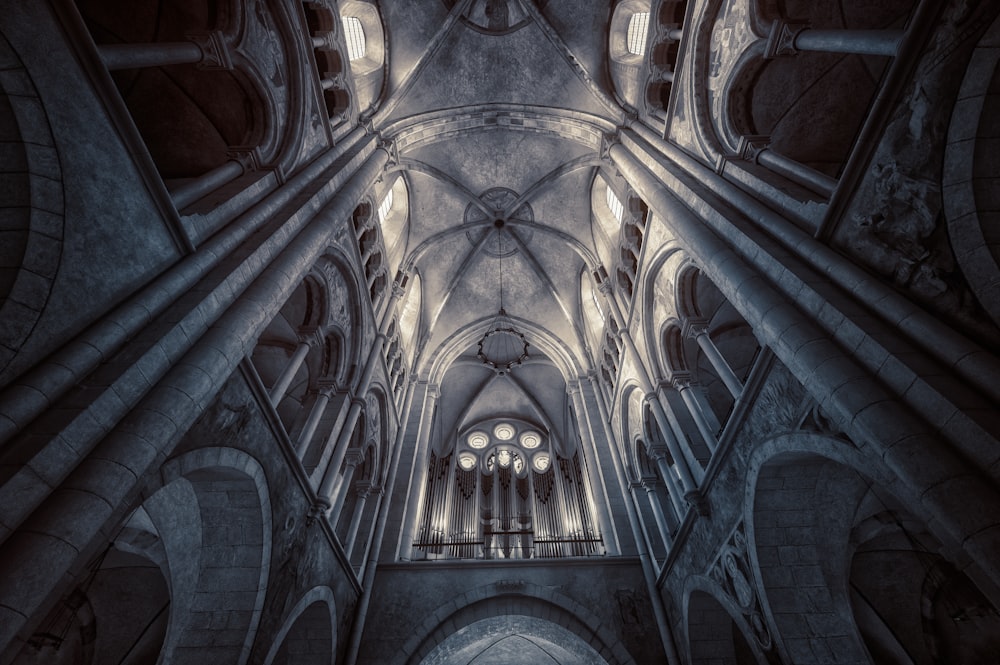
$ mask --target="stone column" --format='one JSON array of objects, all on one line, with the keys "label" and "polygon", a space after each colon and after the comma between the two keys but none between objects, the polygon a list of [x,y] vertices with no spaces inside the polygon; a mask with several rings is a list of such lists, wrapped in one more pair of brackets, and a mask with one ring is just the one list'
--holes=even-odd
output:
[{"label": "stone column", "polygon": [[352,448],[348,450],[344,460],[345,471],[336,489],[333,493],[334,499],[331,507],[330,514],[335,520],[342,509],[351,486],[352,479],[357,467],[361,465],[364,461],[364,454],[362,450],[358,448]]},{"label": "stone column", "polygon": [[672,546],[671,537],[671,530],[667,522],[658,497],[656,494],[656,488],[655,483],[649,480],[643,480],[641,484],[645,491],[665,549],[669,552]]},{"label": "stone column", "polygon": [[711,452],[715,453],[718,443],[716,436],[705,415],[699,402],[693,392],[692,383],[689,377],[683,376],[675,376],[672,381],[673,387],[678,391],[698,430]]},{"label": "stone column", "polygon": [[382,320],[368,356],[362,376],[356,389],[344,424],[338,436],[333,455],[321,481],[318,492],[316,509],[326,512],[331,508],[330,498],[354,430],[366,402],[356,395],[364,395],[368,393],[375,368],[380,363],[386,340],[386,334],[393,317],[395,304],[402,297],[408,278],[408,274],[400,271],[393,286],[391,297],[385,308]]},{"label": "stone column", "polygon": [[358,483],[355,489],[357,495],[357,499],[345,539],[345,552],[348,560],[351,560],[351,555],[353,551],[362,516],[364,512],[367,497],[373,488],[369,480]]},{"label": "stone column", "polygon": [[304,329],[299,331],[299,341],[292,355],[276,381],[269,391],[269,400],[272,406],[277,407],[284,397],[289,386],[305,360],[310,350],[317,340],[316,329]]},{"label": "stone column", "polygon": [[900,30],[815,30],[804,24],[791,23],[778,19],[773,22],[770,34],[765,47],[764,58],[793,54],[803,51],[813,51],[893,57],[897,54],[904,32]]},{"label": "stone column", "polygon": [[768,144],[768,138],[763,136],[741,136],[737,151],[740,158],[746,161],[758,164],[794,183],[828,198],[832,196],[838,184],[837,180],[808,166],[779,153],[770,148]]},{"label": "stone column", "polygon": [[651,445],[647,447],[647,456],[654,461],[661,476],[666,486],[671,503],[678,521],[682,520],[686,512],[686,508],[682,500],[682,493],[677,484],[677,479],[674,471],[667,462],[667,452],[662,446],[656,445]]},{"label": "stone column", "polygon": [[195,33],[187,35],[189,41],[136,44],[106,44],[97,46],[98,52],[107,69],[111,71],[183,64],[195,64],[204,69],[233,69],[232,62],[224,36],[219,30],[208,33]]},{"label": "stone column", "polygon": [[635,359],[640,381],[650,403],[653,414],[670,450],[675,460],[685,492],[685,497],[698,491],[697,484],[686,462],[678,440],[672,436],[668,420],[662,406],[656,397],[644,363],[625,325],[625,320],[618,305],[605,270],[602,268],[594,275],[598,282],[598,289],[604,296],[609,308],[609,315],[613,317],[618,324],[619,334],[627,350]]},{"label": "stone column", "polygon": [[[927,513],[931,530],[958,546],[975,561],[994,584],[1000,583],[1000,562],[994,554],[1000,549],[1000,539],[994,516],[1000,514],[1000,495],[989,481],[908,406],[904,396],[894,394],[857,358],[850,356],[817,321],[807,316],[774,287],[762,273],[734,250],[712,225],[692,212],[630,149],[616,142],[608,150],[612,163],[654,211],[669,232],[682,241],[685,250],[747,321],[761,340],[796,377],[808,377],[808,391],[828,408],[845,432],[879,459],[899,478],[902,487],[919,499],[919,507]],[[971,345],[969,355],[990,364],[992,357]],[[927,454],[935,456],[935,465],[924,464]],[[936,332],[933,325],[926,326],[925,335]],[[631,138],[632,130],[623,130]]]},{"label": "stone column", "polygon": [[708,326],[705,322],[689,321],[687,334],[696,341],[710,363],[735,400],[743,393],[743,385],[708,333]]},{"label": "stone column", "polygon": [[[601,494],[594,502],[597,513],[596,517],[608,555],[612,556],[620,555],[620,545],[613,527],[613,521],[608,503],[607,491],[603,477],[598,468],[599,460],[595,441],[591,425],[587,418],[587,413],[579,381],[572,381],[567,383],[567,392],[572,400],[578,423],[581,427],[581,436],[587,452],[586,458],[590,459],[591,463],[585,465],[592,490]],[[609,441],[608,445],[614,445],[614,441]]]},{"label": "stone column", "polygon": [[[265,257],[261,270],[239,264],[221,283],[234,289],[230,297],[222,286],[175,326],[184,333],[167,333],[162,339],[182,357],[156,378],[154,386],[129,404],[128,413],[99,430],[101,438],[90,440],[86,433],[72,440],[88,454],[19,526],[17,532],[0,545],[0,557],[5,569],[22,571],[21,576],[0,576],[0,652],[8,652],[19,631],[32,629],[27,622],[51,600],[68,592],[67,581],[79,576],[91,554],[106,546],[108,536],[124,518],[122,512],[139,497],[139,480],[157,469],[216,397],[267,324],[274,317],[313,264],[329,246],[337,220],[344,221],[388,163],[389,153],[376,148],[320,210],[297,225],[290,220],[275,234],[276,253]],[[219,284],[213,279],[209,288],[197,281],[195,293],[206,293]],[[233,275],[248,272],[245,286]],[[94,483],[99,472],[108,482]]]},{"label": "stone column", "polygon": [[430,449],[430,438],[437,401],[442,393],[436,383],[428,386],[421,417],[416,436],[407,501],[398,558],[402,560],[410,560],[426,487],[427,466]]},{"label": "stone column", "polygon": [[308,418],[299,435],[296,447],[296,453],[298,458],[302,461],[307,451],[310,443],[315,433],[321,419],[328,405],[336,386],[333,382],[324,381],[318,386],[316,400],[312,407]]}]

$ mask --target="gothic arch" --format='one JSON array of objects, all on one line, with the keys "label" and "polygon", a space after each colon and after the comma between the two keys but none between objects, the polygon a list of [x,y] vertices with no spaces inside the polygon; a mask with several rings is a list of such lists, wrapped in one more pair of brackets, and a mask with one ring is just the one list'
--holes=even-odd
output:
[{"label": "gothic arch", "polygon": [[438,645],[458,630],[482,618],[516,615],[551,621],[565,628],[591,646],[598,654],[606,654],[608,665],[634,665],[634,661],[614,635],[584,606],[550,587],[543,587],[527,582],[515,581],[511,582],[499,582],[473,589],[443,605],[436,612],[431,612],[401,649],[406,657],[406,665],[418,665]]},{"label": "gothic arch", "polygon": [[[169,629],[163,650],[186,662],[215,662],[221,653],[231,662],[247,663],[261,616],[270,571],[271,505],[264,468],[247,453],[232,448],[210,447],[195,450],[170,459],[163,466],[158,478],[145,489],[146,505],[166,519],[175,506],[187,506],[190,530],[171,530],[181,537],[169,550],[173,597],[179,602],[172,603]],[[213,651],[207,653],[198,639],[203,622],[211,622],[213,613],[228,607],[227,630],[217,636]],[[253,598],[252,602],[237,608],[223,599],[238,595]],[[233,567],[232,561],[243,562],[243,567]]]},{"label": "gothic arch", "polygon": [[49,119],[28,72],[8,41],[0,31],[0,60],[7,63],[6,81],[17,82],[18,89],[7,91],[0,79],[0,136],[10,152],[0,163],[0,191],[10,192],[22,200],[6,202],[2,210],[4,217],[4,260],[0,267],[0,319],[4,324],[0,329],[0,377],[16,359],[46,308],[59,267],[63,242],[64,219],[63,182],[58,150],[49,128]]},{"label": "gothic arch", "polygon": [[710,663],[724,662],[734,665],[771,665],[766,654],[762,651],[746,618],[732,598],[711,578],[699,575],[692,575],[685,580],[681,612],[683,631],[683,644],[692,665],[706,665]]},{"label": "gothic arch", "polygon": [[946,180],[942,183],[952,191],[944,198],[945,214],[949,236],[954,248],[955,256],[970,287],[978,301],[995,323],[1000,324],[1000,229],[988,197],[1000,187],[1000,171],[986,156],[996,149],[995,131],[988,128],[992,119],[1000,113],[1000,105],[995,94],[1000,76],[996,49],[985,45],[995,43],[1000,30],[1000,20],[995,20],[971,56],[959,95],[960,103],[956,104],[952,114],[945,153]]},{"label": "gothic arch", "polygon": [[273,665],[278,662],[287,665],[332,665],[336,662],[337,642],[337,617],[336,600],[330,588],[325,586],[318,586],[307,591],[287,614],[264,659],[264,665]]}]

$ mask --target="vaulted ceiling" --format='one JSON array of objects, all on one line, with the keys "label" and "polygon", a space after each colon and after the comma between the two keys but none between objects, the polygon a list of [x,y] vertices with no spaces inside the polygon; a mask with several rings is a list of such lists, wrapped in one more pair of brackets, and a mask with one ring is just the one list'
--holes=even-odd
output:
[{"label": "vaulted ceiling", "polygon": [[[580,274],[594,267],[598,253],[592,229],[591,188],[598,168],[602,139],[621,119],[621,109],[614,103],[605,68],[609,7],[607,2],[507,2],[427,0],[420,3],[382,3],[388,51],[386,99],[373,120],[384,136],[396,139],[398,166],[408,187],[410,224],[405,255],[423,290],[419,332],[415,337],[416,370],[442,386],[440,446],[468,425],[492,417],[519,417],[550,430],[557,447],[574,438],[567,428],[566,381],[589,371],[580,299]],[[476,359],[477,343],[499,310],[501,275],[504,307],[529,344],[529,360],[509,373],[497,373]]]}]

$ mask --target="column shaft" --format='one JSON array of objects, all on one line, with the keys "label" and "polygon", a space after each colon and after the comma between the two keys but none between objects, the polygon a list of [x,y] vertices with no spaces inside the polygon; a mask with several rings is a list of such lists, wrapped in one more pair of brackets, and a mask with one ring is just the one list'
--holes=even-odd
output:
[{"label": "column shaft", "polygon": [[322,417],[331,398],[331,394],[329,390],[322,390],[318,395],[307,420],[299,436],[296,448],[297,457],[301,460],[305,455]]},{"label": "column shaft", "polygon": [[229,160],[198,177],[181,184],[170,192],[171,199],[176,209],[180,211],[221,187],[242,176],[247,170],[239,160]]},{"label": "column shaft", "polygon": [[651,484],[645,486],[647,497],[663,543],[665,548],[668,552],[671,548],[672,544],[670,535],[671,531],[669,526],[666,521],[660,502],[656,494],[655,487]]},{"label": "column shaft", "polygon": [[714,453],[718,443],[715,433],[710,426],[702,409],[700,404],[693,393],[690,385],[682,384],[677,389],[700,433],[710,450]]},{"label": "column shaft", "polygon": [[837,180],[800,162],[790,158],[769,148],[765,148],[759,151],[756,157],[756,162],[793,182],[828,198],[832,196],[837,186]]},{"label": "column shaft", "polygon": [[269,400],[272,405],[276,407],[284,397],[287,390],[299,369],[300,369],[311,347],[309,341],[302,341],[298,345],[284,368],[275,383],[269,391]]},{"label": "column shaft", "polygon": [[904,32],[900,30],[824,30],[804,29],[794,37],[794,48],[801,51],[814,51],[884,56],[895,56]]},{"label": "column shaft", "polygon": [[197,43],[187,41],[141,44],[110,44],[97,46],[101,58],[108,70],[112,71],[116,70],[164,66],[169,65],[199,63],[203,57],[203,50]]},{"label": "column shaft", "polygon": [[[635,365],[638,370],[639,378],[643,388],[647,395],[654,395],[655,393],[644,362],[636,347],[626,327],[625,322],[609,282],[605,279],[600,286],[611,313],[618,324],[619,333],[628,351],[635,360]],[[670,450],[671,454],[674,457],[686,494],[697,490],[697,484],[680,448],[680,443],[672,434],[668,420],[662,406],[656,398],[649,400],[653,414]]]},{"label": "column shaft", "polygon": [[[24,625],[52,598],[66,591],[65,584],[80,568],[79,558],[88,556],[107,544],[108,535],[138,497],[140,480],[165,459],[201,414],[207,409],[268,322],[275,316],[317,258],[328,248],[334,221],[344,219],[382,171],[390,155],[377,148],[335,195],[333,202],[305,222],[299,232],[293,235],[252,282],[214,322],[206,322],[204,312],[197,311],[198,320],[185,334],[196,339],[184,354],[95,447],[91,453],[20,526],[31,538],[11,536],[0,548],[0,559],[8,569],[24,571],[16,579],[0,577],[0,607],[9,608],[0,624],[0,652],[5,651]],[[94,485],[94,467],[98,459],[103,466],[124,469],[119,481]]]},{"label": "column shaft", "polygon": [[697,342],[711,364],[735,400],[741,395],[743,390],[742,382],[736,375],[709,335],[707,329],[702,329],[695,336]]},{"label": "column shaft", "polygon": [[675,473],[666,460],[666,455],[661,453],[652,458],[656,461],[656,465],[665,484],[678,522],[683,519],[687,509],[682,498],[682,493],[677,484],[677,479]]},{"label": "column shaft", "polygon": [[365,491],[363,493],[359,493],[345,539],[345,552],[349,561],[351,558],[360,524],[361,518],[363,514],[368,493],[369,492]]}]

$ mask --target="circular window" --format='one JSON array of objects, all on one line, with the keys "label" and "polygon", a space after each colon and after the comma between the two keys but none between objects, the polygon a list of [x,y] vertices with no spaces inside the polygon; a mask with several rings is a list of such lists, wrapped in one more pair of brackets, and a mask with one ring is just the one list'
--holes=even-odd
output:
[{"label": "circular window", "polygon": [[541,443],[541,437],[539,433],[532,431],[523,433],[520,437],[520,442],[522,447],[529,450],[539,447]]},{"label": "circular window", "polygon": [[464,453],[459,456],[458,461],[460,468],[467,471],[473,469],[476,465],[477,461],[476,456],[468,453]]},{"label": "circular window", "polygon": [[533,465],[536,471],[541,472],[547,471],[551,462],[550,456],[546,453],[541,453],[534,456],[533,461]]},{"label": "circular window", "polygon": [[467,442],[470,447],[477,449],[485,448],[489,442],[489,436],[483,432],[477,431],[469,434],[467,438]]},{"label": "circular window", "polygon": [[514,427],[507,423],[500,423],[494,429],[494,434],[497,439],[504,441],[510,440],[514,437],[515,431]]}]

